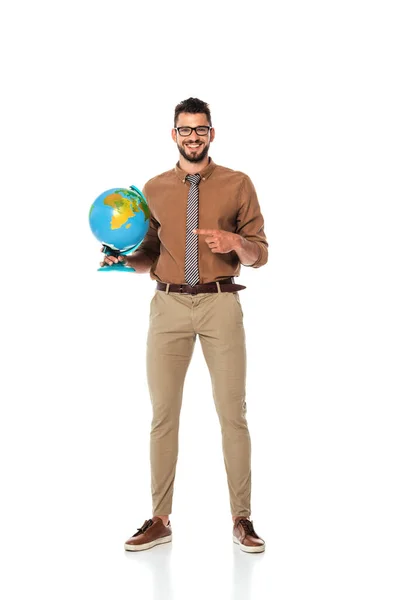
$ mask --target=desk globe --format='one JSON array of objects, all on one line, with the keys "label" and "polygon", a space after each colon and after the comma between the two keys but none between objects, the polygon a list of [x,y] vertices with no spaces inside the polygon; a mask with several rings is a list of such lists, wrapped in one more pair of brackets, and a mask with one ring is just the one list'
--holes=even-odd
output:
[{"label": "desk globe", "polygon": [[[134,186],[130,186],[129,189],[117,188],[110,189],[99,195],[90,207],[89,216],[89,224],[93,234],[103,245],[103,252],[107,255],[112,255],[117,257],[121,254],[125,255],[133,252],[139,247],[146,235],[150,222],[150,211],[146,199],[140,190]],[[122,271],[131,272],[135,270],[120,263],[115,263],[112,265],[108,265],[98,268],[98,271]]]}]

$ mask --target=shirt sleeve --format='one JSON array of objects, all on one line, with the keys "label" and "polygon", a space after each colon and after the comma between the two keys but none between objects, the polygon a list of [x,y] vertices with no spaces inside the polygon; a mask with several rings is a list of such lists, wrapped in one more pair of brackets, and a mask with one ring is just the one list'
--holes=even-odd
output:
[{"label": "shirt sleeve", "polygon": [[150,213],[150,221],[149,228],[144,239],[138,248],[138,250],[142,250],[146,255],[154,261],[157,260],[160,254],[160,240],[158,236],[158,231],[159,223],[152,214],[148,197],[148,190],[145,183],[142,192],[145,197],[149,207]]},{"label": "shirt sleeve", "polygon": [[239,194],[239,204],[237,218],[237,224],[236,233],[248,240],[257,244],[259,251],[258,259],[252,265],[243,265],[257,268],[266,264],[268,260],[268,244],[264,230],[264,222],[254,185],[249,177],[245,175]]}]

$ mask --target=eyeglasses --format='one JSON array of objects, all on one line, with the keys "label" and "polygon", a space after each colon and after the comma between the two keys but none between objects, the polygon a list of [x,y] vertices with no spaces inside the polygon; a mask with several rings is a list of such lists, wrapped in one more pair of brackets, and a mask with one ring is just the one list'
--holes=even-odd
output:
[{"label": "eyeglasses", "polygon": [[206,136],[211,128],[210,126],[199,126],[197,127],[177,127],[173,128],[182,136],[185,137],[189,136],[192,132],[194,130],[195,130],[197,135],[202,136]]}]

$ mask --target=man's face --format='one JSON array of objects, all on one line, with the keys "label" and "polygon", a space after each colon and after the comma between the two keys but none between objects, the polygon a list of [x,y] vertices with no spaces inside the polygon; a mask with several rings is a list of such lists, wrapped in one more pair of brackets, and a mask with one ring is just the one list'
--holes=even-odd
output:
[{"label": "man's face", "polygon": [[[172,138],[177,144],[180,154],[187,160],[191,162],[200,162],[207,156],[210,144],[213,141],[215,134],[213,127],[207,135],[198,135],[194,129],[188,136],[182,136],[174,128],[172,131]],[[190,127],[209,126],[208,119],[204,113],[193,114],[189,113],[181,113],[178,118],[176,125],[176,127]]]}]

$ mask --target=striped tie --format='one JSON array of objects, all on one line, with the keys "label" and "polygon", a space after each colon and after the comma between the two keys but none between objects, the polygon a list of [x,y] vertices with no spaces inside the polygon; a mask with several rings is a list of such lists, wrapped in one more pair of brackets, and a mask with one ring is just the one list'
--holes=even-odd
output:
[{"label": "striped tie", "polygon": [[201,179],[200,173],[193,175],[187,175],[186,178],[190,183],[187,206],[186,237],[185,266],[185,274],[186,282],[193,286],[199,282],[198,259],[198,235],[193,233],[192,230],[198,227],[198,206],[199,190],[198,186]]}]

